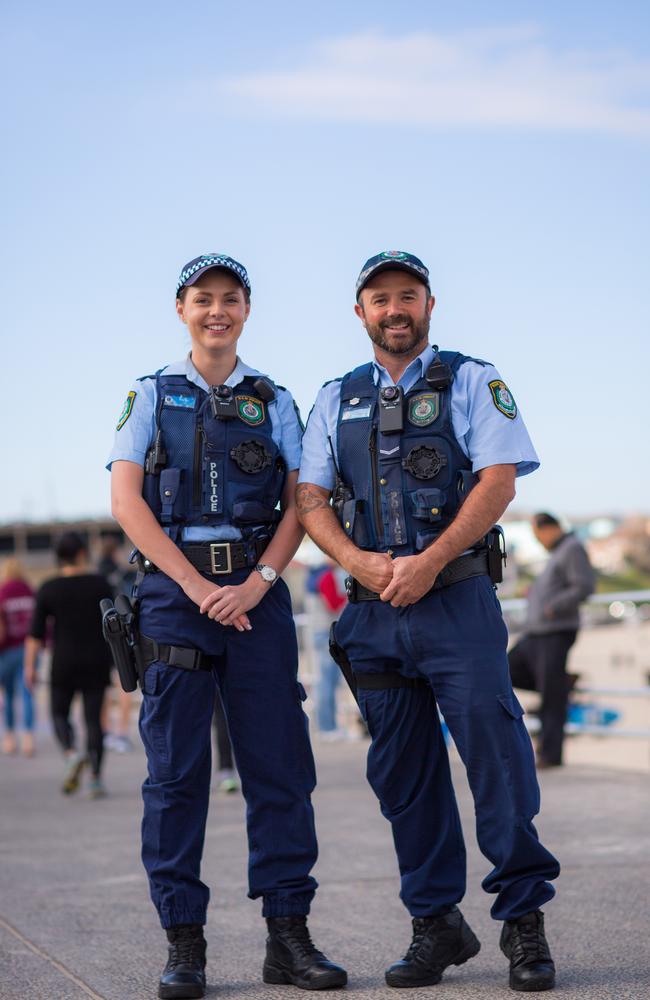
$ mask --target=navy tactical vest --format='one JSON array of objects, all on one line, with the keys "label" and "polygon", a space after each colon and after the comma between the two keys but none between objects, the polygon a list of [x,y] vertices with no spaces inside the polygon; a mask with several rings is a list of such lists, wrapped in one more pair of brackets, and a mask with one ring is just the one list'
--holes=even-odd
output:
[{"label": "navy tactical vest", "polygon": [[[286,477],[285,463],[272,436],[272,426],[267,404],[253,384],[262,376],[246,376],[233,390],[232,414],[226,419],[214,417],[210,395],[182,375],[166,375],[164,371],[155,374],[157,393],[156,418],[156,438],[146,458],[143,496],[161,525],[174,540],[178,539],[183,527],[233,525],[239,528],[244,538],[272,533],[281,515],[277,508]],[[265,379],[268,389],[276,391],[270,380]]]},{"label": "navy tactical vest", "polygon": [[[435,390],[422,376],[404,396],[403,431],[395,433],[381,433],[379,429],[379,387],[374,384],[372,364],[366,364],[343,376],[337,427],[337,448],[340,476],[349,491],[339,508],[342,527],[358,547],[376,551],[392,550],[397,556],[421,552],[450,524],[466,496],[478,480],[471,470],[471,463],[460,447],[453,430],[451,415],[450,386]],[[464,362],[477,360],[455,352],[437,352],[435,360],[450,366],[452,377]]]}]

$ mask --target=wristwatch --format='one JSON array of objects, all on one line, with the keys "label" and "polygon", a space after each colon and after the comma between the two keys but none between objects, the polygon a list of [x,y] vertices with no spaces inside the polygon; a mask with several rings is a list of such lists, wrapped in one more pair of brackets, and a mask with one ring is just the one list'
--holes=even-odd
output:
[{"label": "wristwatch", "polygon": [[262,564],[257,564],[254,569],[260,573],[263,580],[273,585],[278,580],[278,574],[270,565]]}]

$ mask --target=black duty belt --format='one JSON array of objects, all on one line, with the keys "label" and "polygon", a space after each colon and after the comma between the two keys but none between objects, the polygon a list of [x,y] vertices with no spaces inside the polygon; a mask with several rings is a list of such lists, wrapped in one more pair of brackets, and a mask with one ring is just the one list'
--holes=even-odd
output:
[{"label": "black duty belt", "polygon": [[[207,542],[183,544],[181,550],[190,563],[203,574],[212,575],[228,574],[237,569],[255,566],[268,545],[270,538],[249,543],[239,542]],[[141,570],[146,574],[158,572],[157,567],[151,562],[139,555],[138,562]]]},{"label": "black duty belt", "polygon": [[269,538],[250,543],[238,542],[195,543],[182,545],[181,550],[190,563],[202,573],[211,575],[228,574],[234,570],[253,566],[258,563],[260,557],[269,544]]},{"label": "black duty belt", "polygon": [[[488,554],[486,550],[467,553],[450,562],[438,575],[431,590],[437,590],[476,576],[489,575]],[[352,577],[348,577],[346,584],[349,599],[351,603],[380,600],[380,595],[366,588]]]},{"label": "black duty belt", "polygon": [[156,661],[160,661],[168,665],[191,671],[208,671],[212,669],[210,658],[198,649],[176,646],[160,643],[155,640],[141,634],[139,638],[139,644],[145,665],[145,667]]}]

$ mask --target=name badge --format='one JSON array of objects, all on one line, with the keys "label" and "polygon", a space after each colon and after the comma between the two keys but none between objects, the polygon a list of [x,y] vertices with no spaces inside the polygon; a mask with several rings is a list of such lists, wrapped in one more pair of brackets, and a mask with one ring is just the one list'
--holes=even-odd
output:
[{"label": "name badge", "polygon": [[346,408],[343,412],[341,417],[342,421],[361,419],[366,419],[370,417],[371,409],[371,405],[362,407]]},{"label": "name badge", "polygon": [[195,399],[194,395],[175,394],[171,393],[164,396],[164,406],[174,408],[194,409]]}]

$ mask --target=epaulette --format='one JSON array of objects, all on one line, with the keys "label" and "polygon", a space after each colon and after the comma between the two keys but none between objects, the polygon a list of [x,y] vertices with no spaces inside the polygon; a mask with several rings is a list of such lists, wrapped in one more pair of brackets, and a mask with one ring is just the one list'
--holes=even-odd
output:
[{"label": "epaulette", "polygon": [[136,379],[137,382],[142,382],[148,379],[154,379],[158,377],[168,366],[164,366],[164,367],[158,370],[154,373],[143,376]]}]

